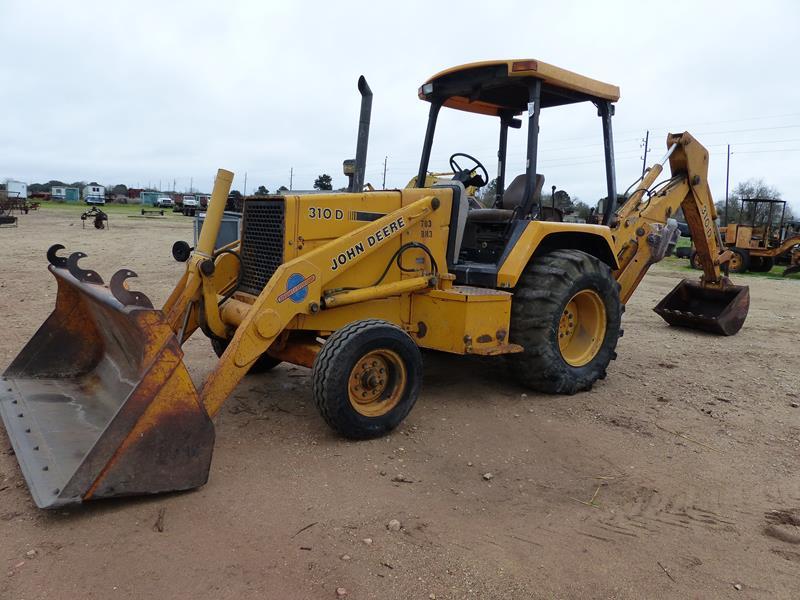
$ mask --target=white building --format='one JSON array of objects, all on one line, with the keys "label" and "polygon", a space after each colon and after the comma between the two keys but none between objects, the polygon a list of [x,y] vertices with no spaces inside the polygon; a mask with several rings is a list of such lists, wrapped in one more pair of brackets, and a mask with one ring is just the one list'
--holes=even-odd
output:
[{"label": "white building", "polygon": [[13,198],[26,199],[28,198],[27,184],[23,182],[9,179],[6,179],[6,187],[8,198],[13,199]]},{"label": "white building", "polygon": [[89,204],[105,204],[105,187],[100,185],[88,185],[83,188],[83,201]]}]

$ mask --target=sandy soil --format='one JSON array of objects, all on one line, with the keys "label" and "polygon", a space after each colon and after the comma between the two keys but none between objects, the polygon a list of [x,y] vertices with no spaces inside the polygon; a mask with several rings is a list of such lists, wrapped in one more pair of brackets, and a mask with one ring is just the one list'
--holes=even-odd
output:
[{"label": "sandy soil", "polygon": [[[749,319],[739,335],[727,339],[669,328],[650,309],[687,272],[659,265],[649,274],[627,309],[617,363],[592,391],[569,397],[540,396],[522,389],[498,373],[495,364],[429,353],[421,398],[402,428],[384,439],[352,444],[334,436],[315,412],[307,369],[283,366],[270,373],[244,379],[217,419],[217,441],[209,484],[194,492],[143,499],[101,502],[55,513],[37,510],[30,499],[4,431],[0,432],[0,598],[259,598],[298,599],[335,598],[339,586],[353,599],[471,598],[798,598],[800,575],[800,408],[798,335],[800,282],[747,277],[753,299]],[[0,369],[8,364],[52,308],[56,286],[46,269],[45,250],[54,241],[88,253],[84,263],[107,277],[119,267],[131,267],[141,275],[136,286],[161,303],[182,271],[169,254],[174,239],[191,239],[191,219],[174,216],[158,221],[112,216],[111,230],[82,229],[76,213],[49,210],[22,216],[19,228],[0,230],[0,307],[4,319]],[[208,342],[199,334],[186,345],[186,361],[197,383],[215,366]],[[402,522],[399,533],[386,530],[391,518]],[[163,532],[153,529],[163,510]]]}]

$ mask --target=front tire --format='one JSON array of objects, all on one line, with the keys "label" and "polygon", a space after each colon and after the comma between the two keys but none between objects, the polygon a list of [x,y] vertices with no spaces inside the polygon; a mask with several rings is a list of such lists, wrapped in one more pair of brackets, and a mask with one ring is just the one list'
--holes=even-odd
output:
[{"label": "front tire", "polygon": [[591,388],[595,381],[605,377],[608,364],[616,357],[615,348],[620,335],[621,315],[624,309],[619,299],[619,286],[612,276],[609,267],[596,258],[579,250],[557,250],[531,260],[523,273],[516,287],[512,301],[510,342],[522,345],[525,349],[524,353],[510,355],[509,359],[513,373],[520,383],[535,390],[547,393],[571,394]]},{"label": "front tire", "polygon": [[323,345],[315,360],[312,371],[312,383],[314,399],[323,418],[329,426],[343,436],[352,439],[367,439],[382,436],[395,428],[409,413],[418,398],[422,377],[422,358],[419,348],[405,331],[385,321],[371,319],[353,322],[334,332]]},{"label": "front tire", "polygon": [[733,254],[729,262],[729,271],[733,273],[744,273],[748,271],[750,266],[750,258],[748,252],[734,248],[731,248]]}]

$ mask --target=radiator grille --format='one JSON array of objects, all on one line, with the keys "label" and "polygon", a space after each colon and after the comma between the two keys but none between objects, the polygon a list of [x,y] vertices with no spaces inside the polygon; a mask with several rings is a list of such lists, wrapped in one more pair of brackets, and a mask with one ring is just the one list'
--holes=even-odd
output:
[{"label": "radiator grille", "polygon": [[244,274],[238,289],[243,292],[255,295],[259,295],[276,270],[283,262],[284,232],[284,202],[281,198],[267,200],[248,200],[244,202],[241,249],[241,255]]}]

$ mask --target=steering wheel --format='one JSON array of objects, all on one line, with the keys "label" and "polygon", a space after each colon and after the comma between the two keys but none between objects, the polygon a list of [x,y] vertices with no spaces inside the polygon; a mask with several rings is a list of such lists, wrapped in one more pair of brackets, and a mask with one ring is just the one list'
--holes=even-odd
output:
[{"label": "steering wheel", "polygon": [[[462,172],[466,172],[470,175],[465,181],[459,180],[463,183],[465,187],[474,186],[478,188],[485,186],[489,180],[488,172],[482,163],[477,159],[465,153],[453,153],[449,159],[449,164],[451,169],[454,174],[454,179],[459,177]],[[475,164],[470,170],[462,169],[456,160],[457,157],[462,157],[470,160]],[[482,175],[477,173],[473,174],[477,170],[482,171]]]}]

